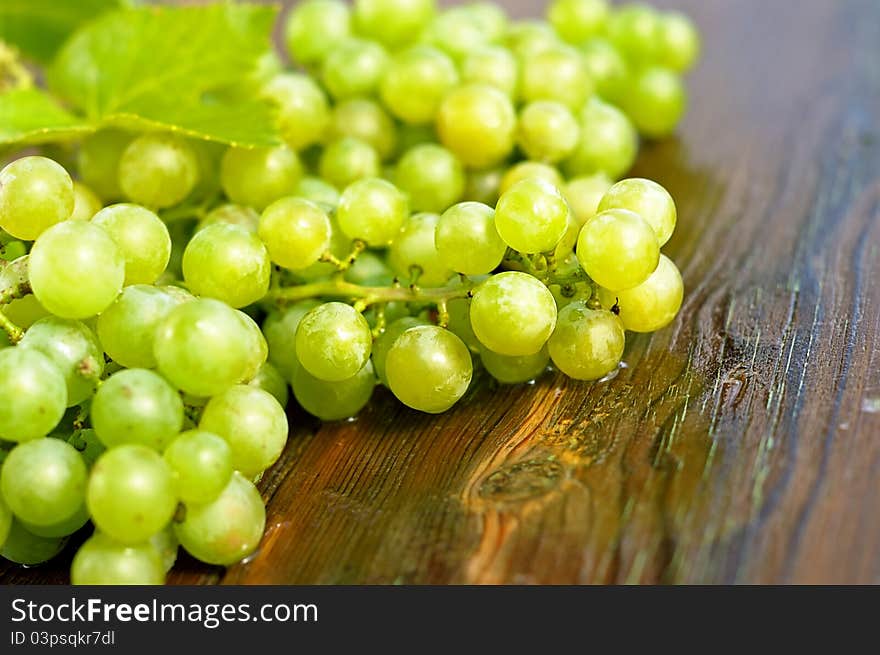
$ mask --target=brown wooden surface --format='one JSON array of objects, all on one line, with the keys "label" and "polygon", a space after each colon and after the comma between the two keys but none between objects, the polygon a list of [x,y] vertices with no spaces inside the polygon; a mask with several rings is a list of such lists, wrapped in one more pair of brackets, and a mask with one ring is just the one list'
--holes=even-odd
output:
[{"label": "brown wooden surface", "polygon": [[[683,270],[687,293],[681,316],[668,330],[629,339],[625,359],[629,367],[607,384],[581,384],[551,373],[532,386],[500,388],[484,378],[456,409],[440,417],[425,416],[404,408],[383,391],[355,422],[319,426],[296,411],[289,448],[262,485],[268,501],[268,532],[257,555],[225,572],[181,560],[170,580],[188,583],[581,583],[627,582],[752,583],[879,583],[880,573],[880,4],[876,0],[668,0],[696,17],[705,37],[704,61],[691,80],[692,108],[676,139],[646,147],[635,171],[665,184],[679,201],[679,228],[666,250]],[[57,580],[52,569],[0,571],[6,582]]]}]

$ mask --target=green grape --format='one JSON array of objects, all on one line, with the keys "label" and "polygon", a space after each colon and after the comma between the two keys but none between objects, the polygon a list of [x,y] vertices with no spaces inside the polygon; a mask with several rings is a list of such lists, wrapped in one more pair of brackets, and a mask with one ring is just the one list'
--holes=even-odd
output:
[{"label": "green grape", "polygon": [[406,222],[398,237],[391,245],[388,252],[388,261],[392,269],[400,279],[407,280],[413,277],[414,271],[418,270],[417,285],[425,287],[434,287],[441,286],[453,276],[454,272],[441,257],[436,246],[435,234],[439,219],[438,214],[419,213],[411,216]]},{"label": "green grape", "polygon": [[176,495],[183,503],[202,503],[209,502],[219,496],[228,483],[233,473],[233,452],[228,443],[219,435],[203,430],[192,430],[179,434],[166,448],[163,456],[172,473],[172,478]]},{"label": "green grape", "polygon": [[624,6],[611,14],[607,28],[607,33],[611,41],[620,53],[637,65],[642,65],[655,60],[658,54],[662,36],[660,18],[658,13],[654,8],[645,4],[637,3]]},{"label": "green grape", "polygon": [[653,228],[661,247],[667,242],[672,235],[676,224],[677,216],[675,204],[669,193],[660,185],[650,180],[638,178],[634,178],[620,181],[609,189],[602,199],[598,207],[598,213],[611,209],[626,209],[638,214]]},{"label": "green grape", "polygon": [[366,251],[361,253],[350,267],[344,273],[344,280],[357,284],[368,286],[391,286],[394,278],[394,273],[383,257],[370,251]]},{"label": "green grape", "polygon": [[[82,494],[83,499],[79,506],[68,518],[52,524],[43,526],[21,521],[23,527],[29,532],[37,536],[51,538],[66,537],[71,535],[78,531],[89,522],[90,517],[84,499],[84,493]],[[46,439],[45,441],[54,441],[54,439]]]},{"label": "green grape", "polygon": [[397,236],[410,213],[406,196],[391,183],[377,178],[366,178],[353,183],[344,190],[339,203],[336,216],[339,226],[345,235],[353,239],[361,239],[371,246],[375,247],[387,245]]},{"label": "green grape", "polygon": [[395,153],[397,146],[397,135],[394,121],[380,104],[372,100],[361,98],[356,98],[342,101],[334,107],[330,120],[328,132],[330,140],[348,136],[360,139],[372,146],[383,160],[387,160]]},{"label": "green grape", "polygon": [[88,468],[92,466],[97,459],[106,449],[105,445],[101,442],[96,433],[93,429],[84,429],[82,430],[75,430],[70,436],[67,441],[78,452]]},{"label": "green grape", "polygon": [[126,544],[138,544],[148,539],[163,528],[171,519],[177,506],[171,470],[159,454],[144,445],[127,444],[109,449],[96,462],[89,477],[86,496],[88,506],[93,521],[98,529],[114,539]]},{"label": "green grape", "polygon": [[417,125],[404,123],[398,126],[398,153],[404,153],[417,146],[436,142],[436,136],[433,123]]},{"label": "green grape", "polygon": [[560,161],[570,155],[577,146],[580,138],[580,128],[574,116],[566,106],[556,101],[543,101],[539,100],[526,105],[520,113],[517,134],[517,143],[520,148],[530,159],[552,163]]},{"label": "green grape", "polygon": [[562,45],[544,49],[523,61],[522,76],[520,91],[521,99],[527,102],[539,100],[554,100],[567,106],[573,111],[579,111],[593,91],[593,85],[583,55],[572,47]]},{"label": "green grape", "polygon": [[672,135],[685,113],[687,104],[687,95],[683,82],[677,74],[664,68],[648,68],[643,70],[633,79],[624,102],[627,113],[640,133],[650,138],[661,138]]},{"label": "green grape", "polygon": [[556,0],[548,7],[548,19],[550,23],[562,39],[573,44],[579,44],[601,32],[604,28],[610,12],[608,0]]},{"label": "green grape", "polygon": [[96,532],[78,549],[71,566],[71,585],[163,585],[165,580],[165,573],[160,556],[152,544],[148,542],[133,545],[121,543],[102,533]]},{"label": "green grape", "polygon": [[46,436],[60,421],[67,405],[67,390],[64,376],[51,359],[37,350],[17,347],[0,349],[0,439],[19,442]]},{"label": "green grape", "polygon": [[147,285],[133,285],[125,288],[115,302],[99,315],[97,322],[97,332],[101,345],[108,356],[120,365],[131,368],[154,368],[156,364],[153,348],[156,326],[181,302],[175,296],[160,288]]},{"label": "green grape", "polygon": [[675,72],[684,73],[691,69],[699,58],[701,47],[701,42],[699,32],[691,19],[679,12],[670,12],[660,15],[660,33],[659,60],[662,65]]},{"label": "green grape", "polygon": [[620,319],[626,329],[636,332],[653,332],[661,329],[671,323],[680,309],[683,298],[683,284],[681,275],[674,263],[667,257],[661,254],[657,268],[642,284],[627,290],[613,292],[600,288],[600,299],[604,307],[610,308],[617,305]]},{"label": "green grape", "polygon": [[253,364],[253,343],[249,328],[228,305],[212,299],[198,299],[180,305],[172,310],[158,326],[155,334],[154,351],[159,370],[176,388],[196,396],[212,396],[239,382],[246,376]]},{"label": "green grape", "polygon": [[286,407],[288,400],[288,393],[287,382],[277,368],[269,362],[264,362],[256,374],[247,384],[261,389],[271,394],[278,402],[282,407]]},{"label": "green grape", "polygon": [[479,84],[472,84],[459,87],[445,96],[437,113],[436,126],[440,142],[461,160],[464,165],[475,168],[485,168],[498,164],[513,151],[516,125],[516,114],[509,98],[493,87]]},{"label": "green grape", "polygon": [[324,421],[343,420],[357,415],[369,401],[375,385],[374,366],[369,360],[360,371],[346,380],[331,382],[318,379],[301,367],[296,370],[293,379],[293,390],[296,400],[306,411]]},{"label": "green grape", "polygon": [[151,133],[142,135],[133,140],[124,150],[119,161],[118,176],[120,188],[126,197],[133,202],[152,208],[164,208],[178,204],[194,189],[198,180],[199,164],[195,150],[184,140],[175,136]]},{"label": "green grape", "polygon": [[221,300],[234,307],[244,307],[262,298],[268,291],[271,273],[270,257],[266,247],[257,236],[238,226],[224,223],[217,223],[206,227],[194,235],[186,247],[182,263],[184,278],[190,290],[197,295]]},{"label": "green grape", "polygon": [[460,199],[464,191],[465,177],[461,164],[451,152],[436,144],[425,144],[415,146],[404,154],[397,163],[395,181],[398,187],[409,195],[410,205],[413,211],[442,212]]},{"label": "green grape", "polygon": [[319,167],[320,175],[338,189],[343,189],[353,182],[368,177],[378,177],[381,172],[381,162],[378,152],[369,144],[359,139],[352,137],[344,137],[330,143],[324,150],[319,161]]},{"label": "green grape", "polygon": [[556,320],[556,304],[552,294],[543,283],[528,274],[512,271],[494,275],[478,286],[473,293],[470,309],[470,320],[474,333],[482,345],[498,354],[514,356],[532,355],[540,351],[553,331]]},{"label": "green grape", "polygon": [[235,314],[245,331],[242,345],[244,346],[247,357],[245,369],[238,382],[247,383],[256,376],[261,366],[268,360],[268,344],[258,324],[249,316],[243,312],[237,310]]},{"label": "green grape", "polygon": [[[419,317],[405,316],[391,322],[375,341],[373,345],[371,357],[376,376],[383,385],[387,387],[386,365],[388,352],[401,334],[410,328],[429,324]],[[303,390],[306,394],[308,391]]]},{"label": "green grape", "polygon": [[570,212],[566,201],[558,189],[544,180],[536,178],[527,178],[515,184],[501,195],[496,208],[495,224],[499,234],[506,244],[515,250],[524,253],[538,253],[553,250],[565,233]]},{"label": "green grape", "polygon": [[79,220],[88,221],[101,209],[103,205],[99,197],[86,185],[78,181],[73,181],[74,199],[74,207],[69,220]]},{"label": "green grape", "polygon": [[453,333],[440,327],[427,325],[413,327],[405,331],[395,340],[386,356],[386,372],[389,388],[401,402],[414,409],[429,413],[442,413],[454,405],[466,392],[472,377],[472,362],[470,353],[464,343]]},{"label": "green grape", "polygon": [[409,124],[426,124],[434,120],[444,96],[457,85],[459,78],[458,72],[453,61],[443,51],[428,45],[417,45],[397,55],[389,65],[381,81],[380,94],[383,102],[392,114]]},{"label": "green grape", "polygon": [[86,222],[76,221],[65,221],[54,226],[42,234],[34,244],[29,255],[28,270],[31,287],[40,304],[53,314],[61,317],[77,319],[90,317],[106,309],[121,291],[125,276],[125,259],[112,237],[99,227]]},{"label": "green grape", "polygon": [[94,332],[82,322],[54,317],[46,317],[35,322],[26,332],[20,343],[20,347],[34,349],[46,355],[64,376],[67,390],[67,406],[73,406],[87,399],[94,391],[96,383],[104,371],[104,362],[103,351]]},{"label": "green grape", "polygon": [[426,31],[425,39],[429,42],[442,50],[457,61],[463,60],[471,51],[490,44],[493,38],[491,31],[486,31],[486,25],[474,19],[474,15],[470,7],[465,6],[451,7],[439,14]]},{"label": "green grape", "polygon": [[329,52],[321,67],[321,79],[332,97],[337,100],[355,97],[372,95],[377,89],[389,62],[388,54],[382,46],[377,43],[356,38],[351,38],[340,43]]},{"label": "green grape", "polygon": [[[195,186],[186,200],[194,203],[200,201],[213,204],[216,198],[221,192],[219,176],[221,158],[226,149],[225,145],[217,142],[202,140],[189,140],[189,144],[195,154],[198,167],[198,178]],[[246,93],[250,98],[255,92],[249,89]],[[183,218],[190,218],[194,212],[188,216],[184,214]],[[170,222],[178,220],[172,217]]]},{"label": "green grape", "polygon": [[102,209],[95,214],[91,223],[104,229],[114,240],[125,260],[125,285],[153,283],[164,272],[170,258],[171,250],[171,239],[167,228],[155,213],[143,207],[131,204],[116,204]]},{"label": "green grape", "polygon": [[456,272],[472,275],[480,275],[488,273],[498,267],[506,251],[506,245],[499,235],[495,225],[495,211],[489,206],[474,202],[465,202],[454,205],[439,218],[435,233],[435,241],[436,249],[443,265]]},{"label": "green grape", "polygon": [[317,204],[332,208],[337,206],[341,195],[338,190],[332,185],[317,177],[306,176],[301,178],[294,190],[292,195],[303,198]]},{"label": "green grape", "polygon": [[484,348],[480,350],[481,360],[485,368],[494,379],[503,384],[518,384],[533,381],[545,371],[549,363],[549,354],[545,346],[538,352],[532,355],[518,356],[500,355]]},{"label": "green grape", "polygon": [[583,269],[596,283],[612,291],[619,291],[637,286],[646,280],[657,267],[659,259],[659,243],[652,227],[636,213],[622,209],[613,209],[598,214],[584,225],[578,238],[577,255]]},{"label": "green grape", "polygon": [[13,161],[0,170],[0,227],[14,237],[24,240],[34,240],[50,227],[71,217],[75,201],[73,182],[65,169],[53,160],[39,156],[28,156]]},{"label": "green grape", "polygon": [[301,365],[317,378],[328,381],[340,381],[352,377],[364,366],[370,355],[372,340],[370,328],[365,318],[351,306],[338,302],[328,302],[311,310],[300,320],[296,334],[296,355]]},{"label": "green grape", "polygon": [[13,520],[13,515],[11,510],[6,505],[1,496],[0,497],[0,547],[1,549],[10,531]]},{"label": "green grape", "polygon": [[[39,302],[33,294],[30,294],[21,298],[12,301],[3,307],[3,312],[9,320],[23,329],[30,328],[34,323],[43,318],[52,316]],[[0,285],[2,285],[2,273],[0,273]]]},{"label": "green grape", "polygon": [[471,351],[478,352],[482,347],[473,330],[470,319],[470,300],[466,298],[455,298],[447,302],[448,320],[447,329],[455,334],[460,338]]},{"label": "green grape", "polygon": [[14,240],[10,237],[7,237],[11,240],[4,242],[4,233],[0,230],[0,261],[10,262],[27,254],[27,245],[23,242],[18,240]]},{"label": "green grape", "polygon": [[480,202],[492,206],[496,204],[500,194],[500,187],[504,170],[503,168],[493,168],[480,171],[469,171],[467,175],[464,192],[461,198],[466,201]]},{"label": "green grape", "polygon": [[258,491],[254,485],[239,473],[235,472],[226,487],[218,497],[208,504],[187,504],[184,521],[173,525],[181,545],[194,557],[208,564],[223,565],[232,565],[255,551],[262,537],[265,526],[265,507]]},{"label": "green grape", "polygon": [[321,142],[330,120],[330,111],[327,97],[318,84],[308,75],[297,73],[287,73],[274,76],[262,89],[262,95],[270,100],[277,109],[277,118],[279,131],[286,144],[294,150],[299,151],[307,147]]},{"label": "green grape", "polygon": [[602,38],[592,38],[580,47],[588,71],[595,84],[596,90],[601,97],[609,101],[618,101],[623,97],[630,74],[628,65],[625,59],[610,42]]},{"label": "green grape", "polygon": [[341,43],[351,36],[351,18],[349,6],[341,0],[308,0],[296,5],[288,15],[284,28],[284,39],[291,57],[296,62],[307,65],[320,63]]},{"label": "green grape", "polygon": [[223,190],[232,203],[254,207],[259,212],[276,200],[291,194],[302,174],[302,166],[295,152],[286,146],[247,149],[231,147],[223,155],[220,174]]},{"label": "green grape", "polygon": [[524,62],[543,50],[558,47],[561,43],[560,39],[550,25],[541,21],[530,20],[516,22],[510,26],[504,36],[504,43],[510,49],[520,62]]},{"label": "green grape", "polygon": [[262,327],[268,346],[268,359],[278,370],[285,380],[292,381],[294,372],[300,366],[296,354],[296,332],[301,320],[308,312],[321,304],[317,299],[306,299],[293,304],[280,312],[270,314],[264,322]]},{"label": "green grape", "polygon": [[484,37],[489,41],[493,43],[501,41],[508,28],[508,17],[503,7],[497,5],[492,2],[478,2],[470,2],[464,5],[464,10],[470,18],[471,22],[477,26]]},{"label": "green grape", "polygon": [[87,476],[86,466],[79,454],[72,446],[62,440],[46,438],[19,444],[11,450],[3,463],[0,473],[0,488],[6,505],[20,520],[40,526],[48,526],[70,518],[84,502]]},{"label": "green grape", "polygon": [[598,380],[617,368],[623,354],[625,343],[624,327],[617,316],[606,310],[589,309],[583,301],[577,301],[569,304],[560,310],[556,327],[548,343],[549,352],[555,366],[567,376],[577,380]]},{"label": "green grape", "polygon": [[564,170],[568,176],[572,177],[602,173],[613,179],[618,179],[632,167],[638,151],[638,134],[634,126],[627,116],[617,108],[594,97],[584,107],[580,114],[581,139],[573,154],[563,163]]},{"label": "green grape", "polygon": [[264,210],[260,219],[258,234],[265,246],[271,261],[283,267],[294,270],[302,269],[314,264],[329,247],[332,229],[328,214],[316,204],[307,200],[291,196],[276,201]]},{"label": "green grape", "polygon": [[167,573],[173,566],[177,558],[179,543],[171,523],[162,530],[153,535],[149,541],[150,545],[156,550],[160,558],[163,571]]},{"label": "green grape", "polygon": [[508,50],[500,46],[485,46],[470,52],[465,58],[462,64],[461,77],[463,82],[467,84],[477,83],[492,86],[511,98],[516,97],[519,83],[519,65],[514,55]]},{"label": "green grape", "polygon": [[123,444],[140,444],[161,452],[181,431],[184,419],[184,405],[177,391],[159,375],[146,369],[126,369],[113,375],[100,386],[91,403],[90,414],[92,425],[101,441],[110,448]]},{"label": "green grape", "polygon": [[533,178],[538,178],[544,180],[555,187],[560,188],[564,185],[564,179],[558,169],[551,165],[539,162],[529,161],[521,161],[507,169],[500,181],[499,190],[500,194],[504,193],[517,183],[523,180]]},{"label": "green grape", "polygon": [[568,255],[573,254],[582,225],[574,216],[570,211],[567,216],[566,228],[561,238],[553,252],[555,260],[558,262],[564,261]]},{"label": "green grape", "polygon": [[119,163],[123,153],[133,138],[131,134],[113,128],[100,130],[88,136],[82,141],[77,156],[77,168],[84,183],[96,192],[105,201],[119,200],[124,195],[119,185],[118,172]]},{"label": "green grape", "polygon": [[37,536],[28,531],[19,520],[13,520],[7,536],[0,550],[0,556],[12,562],[26,566],[33,566],[49,561],[61,552],[68,541],[67,537],[58,537],[50,538]]},{"label": "green grape", "polygon": [[394,48],[402,46],[415,40],[432,19],[436,11],[435,0],[355,0],[353,16],[355,27],[359,34],[378,41],[387,47]]},{"label": "green grape", "polygon": [[198,223],[195,230],[197,232],[206,227],[216,223],[224,223],[236,225],[245,229],[252,233],[257,233],[260,214],[250,207],[242,206],[228,203],[219,206],[207,213]]},{"label": "green grape", "polygon": [[583,176],[571,179],[562,188],[563,194],[568,202],[573,215],[581,226],[598,213],[599,204],[606,193],[613,184],[612,180],[602,173],[589,176]]}]

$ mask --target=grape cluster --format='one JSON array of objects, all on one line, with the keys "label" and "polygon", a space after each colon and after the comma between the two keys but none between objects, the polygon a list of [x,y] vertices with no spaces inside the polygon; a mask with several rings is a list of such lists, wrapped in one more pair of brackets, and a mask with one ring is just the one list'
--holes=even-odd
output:
[{"label": "grape cluster", "polygon": [[662,137],[674,131],[685,108],[682,77],[698,56],[699,38],[688,18],[635,5],[612,9],[605,0],[554,0],[545,21],[512,21],[495,4],[475,3],[438,12],[431,0],[306,0],[287,16],[284,32],[297,73],[269,64],[243,82],[275,107],[283,145],[259,148],[226,147],[162,132],[98,131],[77,144],[66,167],[41,154],[17,158],[0,171],[0,341],[0,541],[3,557],[30,566],[50,559],[89,521],[95,530],[72,559],[73,583],[161,583],[181,547],[203,562],[229,566],[254,552],[262,536],[266,512],[255,482],[280,456],[288,435],[288,388],[304,410],[328,422],[356,416],[379,383],[406,405],[426,413],[445,412],[464,396],[478,362],[503,385],[532,381],[551,365],[574,380],[597,380],[617,371],[628,331],[651,332],[671,323],[683,300],[682,278],[674,263],[660,252],[676,226],[676,206],[664,187],[646,179],[620,179],[633,164],[640,136]]}]

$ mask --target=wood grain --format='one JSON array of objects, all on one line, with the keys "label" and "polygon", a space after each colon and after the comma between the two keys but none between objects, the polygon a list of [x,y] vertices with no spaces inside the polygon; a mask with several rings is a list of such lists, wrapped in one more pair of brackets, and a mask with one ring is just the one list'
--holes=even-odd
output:
[{"label": "wood grain", "polygon": [[[319,425],[295,411],[290,446],[261,487],[268,502],[268,531],[260,549],[249,561],[224,571],[182,560],[170,580],[185,583],[880,583],[880,5],[874,0],[672,0],[662,3],[693,14],[705,36],[705,58],[691,80],[692,108],[676,139],[645,146],[635,172],[668,186],[680,206],[679,228],[666,250],[682,269],[688,292],[676,324],[654,335],[634,336],[627,342],[626,367],[610,382],[583,385],[551,373],[532,386],[501,387],[482,376],[462,403],[446,415],[431,417],[407,410],[383,391],[355,422]],[[52,580],[53,570],[6,570],[2,579],[9,582]],[[519,15],[538,11],[519,4]]]}]

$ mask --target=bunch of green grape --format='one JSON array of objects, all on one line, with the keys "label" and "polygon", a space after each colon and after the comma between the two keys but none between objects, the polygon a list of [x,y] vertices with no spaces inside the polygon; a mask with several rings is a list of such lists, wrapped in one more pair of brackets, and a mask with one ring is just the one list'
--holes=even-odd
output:
[{"label": "bunch of green grape", "polygon": [[29,566],[57,556],[73,534],[94,528],[72,559],[74,584],[162,584],[180,546],[204,563],[230,566],[256,551],[267,515],[255,482],[280,456],[287,440],[289,387],[301,408],[326,422],[354,417],[367,405],[377,384],[384,385],[404,404],[423,413],[445,412],[466,394],[478,365],[503,385],[530,382],[552,367],[573,379],[593,381],[615,374],[623,357],[626,331],[651,332],[670,324],[683,302],[682,277],[661,249],[676,228],[676,206],[664,187],[646,179],[622,179],[637,155],[639,135],[656,138],[673,132],[685,109],[682,75],[698,58],[699,36],[688,18],[635,5],[612,9],[605,0],[555,0],[548,9],[548,22],[510,20],[496,4],[478,3],[437,11],[433,0],[306,0],[286,16],[286,37],[296,73],[271,65],[245,81],[277,109],[281,146],[258,148],[225,147],[168,133],[103,129],[64,151],[65,166],[41,154],[14,159],[0,173],[0,555]]}]

